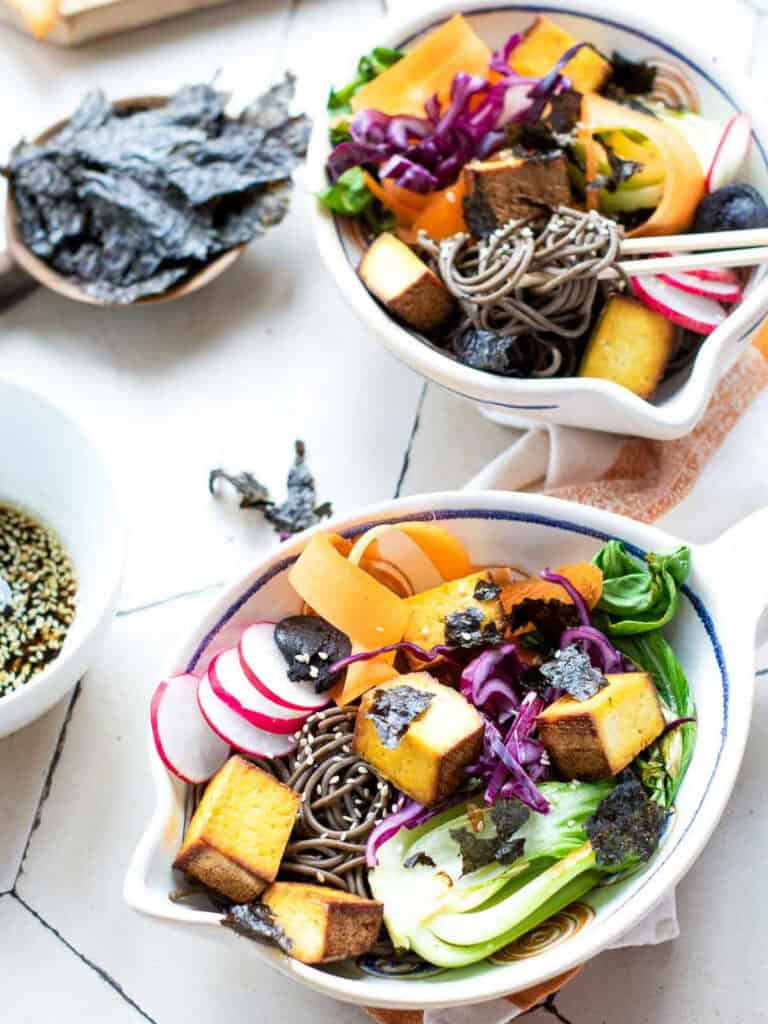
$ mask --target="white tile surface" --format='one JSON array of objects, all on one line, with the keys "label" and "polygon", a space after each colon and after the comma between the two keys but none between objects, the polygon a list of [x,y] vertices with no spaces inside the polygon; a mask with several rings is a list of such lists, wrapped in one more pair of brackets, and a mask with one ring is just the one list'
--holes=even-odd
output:
[{"label": "white tile surface", "polygon": [[[106,315],[39,293],[1,321],[0,372],[15,375],[66,404],[99,436],[108,451],[133,529],[123,609],[150,604],[171,594],[212,585],[277,542],[256,516],[206,497],[206,474],[213,464],[252,469],[280,495],[294,437],[305,436],[322,497],[332,497],[340,511],[394,494],[418,408],[420,416],[402,493],[460,486],[516,435],[488,422],[454,396],[423,386],[367,337],[314,258],[307,212],[312,198],[298,193],[290,219],[215,285],[180,304]],[[176,934],[122,906],[123,870],[153,802],[145,755],[147,698],[176,636],[213,596],[210,592],[118,618],[76,705],[38,829],[33,834],[17,891],[63,938],[58,939],[11,897],[0,897],[0,1019],[11,1024],[138,1021],[141,1015],[63,942],[109,975],[155,1024],[266,1024],[280,1018],[342,1024],[361,1020],[360,1013],[288,984],[256,963],[245,940],[215,946],[193,933]],[[768,744],[768,676],[759,685],[753,733],[734,800],[712,843],[680,890],[681,940],[668,946],[608,954],[590,965],[558,1002],[572,1024],[707,1024],[714,1020],[768,1022],[762,853],[767,846],[763,752]],[[247,97],[286,65],[300,74],[302,96],[313,103],[335,51],[373,23],[383,7],[379,0],[252,0],[70,51],[42,47],[0,28],[5,94],[15,99],[0,123],[0,150],[67,112],[85,89],[104,83],[113,96],[159,91],[222,68],[222,83]],[[13,884],[66,710],[61,706],[23,733],[0,743],[0,893]],[[734,0],[712,4],[645,0],[662,20],[700,37],[706,47],[746,68],[752,49],[768,56],[768,21]],[[765,500],[759,482],[733,494],[716,525]],[[760,59],[754,65],[760,83],[768,81]],[[540,1011],[529,1018],[539,1024],[554,1019]],[[757,661],[768,669],[768,646]],[[618,0],[614,14],[634,6]],[[728,465],[727,442],[718,458]]]},{"label": "white tile surface", "polygon": [[[0,972],[0,1004],[3,1008],[3,1019],[13,1024],[40,1024],[54,1019],[66,1024],[76,1021],[81,1024],[135,1024],[140,1018],[136,1011],[87,964],[82,962],[11,895],[0,898],[0,946],[3,968]],[[13,969],[8,969],[8,954],[12,948],[25,954],[13,956]]]}]

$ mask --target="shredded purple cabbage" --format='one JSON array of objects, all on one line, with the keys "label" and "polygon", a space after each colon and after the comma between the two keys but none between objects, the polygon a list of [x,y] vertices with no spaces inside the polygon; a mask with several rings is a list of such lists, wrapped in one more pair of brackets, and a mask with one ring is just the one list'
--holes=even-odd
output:
[{"label": "shredded purple cabbage", "polygon": [[375,867],[377,863],[377,852],[379,847],[403,827],[413,829],[437,815],[466,800],[469,794],[466,790],[461,790],[435,805],[428,807],[408,798],[401,797],[402,803],[386,818],[381,821],[370,833],[366,843],[365,855],[367,867]]},{"label": "shredded purple cabbage", "polygon": [[425,117],[390,115],[371,109],[359,111],[350,123],[351,140],[336,145],[327,162],[327,170],[331,183],[352,166],[368,164],[378,167],[380,178],[390,178],[401,187],[424,194],[446,187],[455,181],[463,166],[475,157],[486,158],[506,144],[504,125],[516,122],[536,123],[552,96],[571,85],[561,70],[585,43],[579,43],[569,49],[546,75],[539,79],[519,75],[508,65],[509,57],[522,38],[518,33],[511,35],[502,50],[494,53],[488,68],[505,76],[494,83],[485,78],[460,71],[452,79],[449,102],[443,107],[435,94],[424,103]]},{"label": "shredded purple cabbage", "polygon": [[591,617],[585,601],[581,594],[567,577],[553,572],[549,569],[545,569],[539,576],[546,581],[555,583],[563,587],[571,599],[577,610],[582,627],[592,627]]},{"label": "shredded purple cabbage", "polygon": [[463,661],[456,658],[456,648],[445,644],[437,644],[428,651],[411,641],[399,641],[399,642],[371,650],[355,653],[332,664],[329,669],[329,674],[334,675],[342,671],[352,664],[357,662],[370,660],[384,654],[400,651],[407,651],[421,661],[428,662],[440,657],[455,664],[463,664]]}]

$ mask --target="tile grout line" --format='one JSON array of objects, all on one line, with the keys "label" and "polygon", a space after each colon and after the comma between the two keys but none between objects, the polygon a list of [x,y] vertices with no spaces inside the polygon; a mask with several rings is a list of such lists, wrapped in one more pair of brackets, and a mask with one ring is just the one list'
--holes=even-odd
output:
[{"label": "tile grout line", "polygon": [[82,680],[78,680],[70,699],[53,754],[49,765],[30,829],[28,833],[11,892],[13,895],[17,896],[16,889],[23,872],[24,863],[34,834],[41,823],[44,805],[50,794],[54,777],[65,743],[67,731],[82,689]]},{"label": "tile grout line", "polygon": [[103,968],[87,957],[76,948],[51,924],[35,910],[16,892],[10,893],[26,911],[34,917],[37,922],[48,931],[59,941],[78,959],[89,968],[119,996],[150,1024],[158,1024],[137,1002],[131,998],[114,978]]},{"label": "tile grout line", "polygon": [[145,611],[154,609],[179,600],[200,595],[212,590],[218,589],[224,585],[224,581],[217,581],[198,588],[182,592],[175,593],[144,604],[125,609],[118,609],[115,613],[115,618],[121,618],[130,616]]},{"label": "tile grout line", "polygon": [[394,494],[394,498],[399,498],[408,472],[413,445],[420,426],[421,417],[427,392],[428,384],[424,382],[420,393],[410,434],[407,444],[402,463]]}]

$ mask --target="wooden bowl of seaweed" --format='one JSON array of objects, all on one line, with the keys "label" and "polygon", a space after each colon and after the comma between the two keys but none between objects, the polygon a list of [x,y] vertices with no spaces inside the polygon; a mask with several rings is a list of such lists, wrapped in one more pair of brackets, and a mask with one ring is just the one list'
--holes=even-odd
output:
[{"label": "wooden bowl of seaweed", "polygon": [[7,306],[38,283],[74,300],[97,305],[118,306],[175,299],[196,291],[232,265],[248,243],[285,218],[290,203],[291,175],[305,154],[310,120],[288,113],[295,80],[288,76],[233,118],[225,112],[229,96],[207,84],[186,86],[170,97],[148,96],[109,102],[101,91],[88,94],[72,118],[54,125],[32,142],[17,145],[4,172],[9,182],[6,215],[8,250],[0,259],[0,302]]}]

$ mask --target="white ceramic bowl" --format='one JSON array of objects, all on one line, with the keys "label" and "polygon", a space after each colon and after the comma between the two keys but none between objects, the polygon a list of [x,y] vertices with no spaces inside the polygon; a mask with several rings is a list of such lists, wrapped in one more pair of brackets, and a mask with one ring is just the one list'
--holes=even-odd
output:
[{"label": "white ceramic bowl", "polygon": [[[482,1002],[541,983],[590,958],[631,928],[682,878],[703,848],[724,809],[739,768],[749,726],[753,697],[755,628],[768,600],[768,557],[764,543],[768,510],[751,517],[711,545],[692,547],[693,572],[672,631],[672,641],[688,674],[698,708],[699,732],[693,760],[680,791],[676,812],[660,847],[646,869],[633,878],[602,890],[595,918],[568,941],[553,945],[537,956],[502,966],[480,963],[470,968],[407,979],[365,973],[354,962],[320,968],[306,966],[260,944],[251,943],[251,954],[289,977],[337,999],[376,1007],[421,1008]],[[439,521],[463,540],[474,564],[514,564],[531,570],[590,557],[607,537],[621,538],[633,552],[674,549],[681,541],[657,529],[602,511],[541,496],[501,492],[467,491],[412,497],[369,507],[353,518],[339,519],[323,526],[353,537],[377,523],[410,519]],[[220,914],[171,902],[167,894],[180,884],[171,867],[189,814],[189,789],[168,773],[152,749],[150,754],[156,793],[156,808],[130,864],[123,889],[127,902],[136,909],[170,922],[176,928],[197,928],[224,943],[243,942],[219,926]],[[208,613],[192,626],[182,646],[168,659],[167,672],[202,671],[216,651],[232,644],[245,624],[296,612],[300,603],[287,582],[288,571],[311,533],[283,545],[271,557],[252,567],[217,600]],[[737,589],[741,598],[735,608],[732,596]]]},{"label": "white ceramic bowl", "polygon": [[[498,421],[518,425],[537,421],[661,439],[679,438],[691,430],[701,417],[716,385],[768,311],[768,275],[755,273],[742,303],[702,345],[692,369],[665,384],[653,402],[646,401],[614,383],[596,379],[571,378],[528,380],[504,378],[465,366],[390,317],[367,292],[355,273],[362,252],[358,233],[345,219],[331,214],[317,202],[313,213],[319,252],[345,298],[369,328],[395,356],[429,380],[480,405],[483,412]],[[451,0],[434,5],[414,4],[412,16],[368,29],[349,52],[348,61],[333,60],[334,84],[349,78],[359,53],[367,52],[373,44],[404,47],[459,10],[465,13],[471,24],[493,49],[498,48],[511,33],[528,25],[536,13],[548,13],[576,38],[588,40],[607,53],[617,50],[631,58],[663,57],[683,66],[697,88],[703,114],[724,121],[737,110],[750,115],[755,135],[751,154],[741,176],[768,196],[768,122],[746,76],[724,68],[716,56],[705,52],[686,39],[644,17],[641,4],[630,11],[626,6],[585,0],[577,5],[568,0],[531,4],[494,0],[476,0],[471,4]],[[308,157],[308,176],[315,191],[325,186],[324,166],[329,152],[327,112],[318,109]]]},{"label": "white ceramic bowl", "polygon": [[41,716],[70,690],[90,665],[100,639],[109,624],[115,608],[125,552],[124,532],[111,479],[97,447],[74,420],[45,398],[0,377],[0,435],[3,453],[0,462],[0,503],[18,505],[55,529],[73,560],[78,582],[76,614],[60,655],[21,688],[0,699],[0,738],[14,732]]}]

